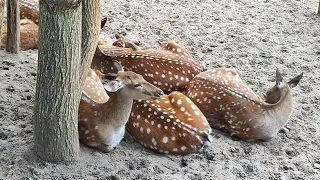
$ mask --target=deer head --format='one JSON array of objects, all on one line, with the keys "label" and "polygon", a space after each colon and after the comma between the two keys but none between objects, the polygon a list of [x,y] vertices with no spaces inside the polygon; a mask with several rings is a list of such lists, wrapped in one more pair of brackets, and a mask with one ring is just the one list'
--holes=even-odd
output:
[{"label": "deer head", "polygon": [[141,75],[149,82],[162,89],[167,93],[176,90],[182,91],[193,77],[202,71],[203,69],[200,64],[193,59],[184,48],[175,43],[170,42],[160,50],[136,50],[136,46],[129,42],[122,41],[120,42],[115,42],[114,46],[99,46],[97,50],[91,66],[93,69],[97,69],[103,72],[115,72],[116,70],[112,68],[112,63],[111,59],[115,59],[121,63],[126,71],[132,71]]},{"label": "deer head", "polygon": [[[96,73],[102,80],[110,98],[105,104],[99,104],[95,102],[90,102],[82,100],[79,107],[79,136],[81,141],[90,146],[99,148],[106,152],[110,151],[120,143],[124,135],[125,129],[125,125],[128,120],[132,107],[133,99],[140,99],[159,98],[163,95],[163,91],[146,81],[139,75],[133,72],[124,71],[121,65],[117,61],[113,61],[115,69],[117,69],[117,74],[108,73],[108,74]],[[91,87],[91,90],[97,89]],[[86,92],[86,94],[90,94],[90,92]],[[89,95],[87,97],[95,97]],[[101,86],[99,83],[99,90]]]},{"label": "deer head", "polygon": [[278,69],[276,69],[276,76],[275,78],[276,82],[274,86],[267,91],[266,95],[266,99],[265,101],[270,104],[274,104],[278,102],[283,94],[286,90],[290,88],[294,88],[299,82],[303,75],[303,73],[289,81],[288,83],[283,80],[285,79],[282,78],[280,73]]},{"label": "deer head", "polygon": [[106,84],[104,85],[105,89],[109,92],[115,92],[121,89],[123,95],[135,100],[143,100],[151,98],[158,98],[164,95],[163,91],[148,82],[140,75],[136,73],[129,71],[124,71],[122,66],[116,61],[114,61],[115,66],[118,72],[117,75],[110,73],[106,75],[102,76],[102,80],[105,80]]},{"label": "deer head", "polygon": [[128,123],[126,124],[126,128],[129,134],[138,142],[142,145],[156,152],[162,153],[181,154],[187,154],[198,151],[204,144],[210,144],[211,138],[211,129],[205,117],[194,103],[187,97],[181,93],[175,91],[157,100],[135,101],[131,113]]},{"label": "deer head", "polygon": [[217,68],[199,74],[192,80],[188,86],[186,94],[202,111],[207,118],[211,126],[220,129],[227,129],[232,135],[236,135],[241,139],[249,141],[260,139],[265,140],[269,139],[275,136],[278,131],[285,125],[291,115],[292,107],[292,101],[291,88],[295,87],[299,82],[302,76],[302,74],[291,80],[287,83],[283,79],[277,69],[276,75],[276,85],[267,92],[266,101],[254,93],[252,89],[245,84],[240,78],[238,74],[235,70],[226,68]]}]

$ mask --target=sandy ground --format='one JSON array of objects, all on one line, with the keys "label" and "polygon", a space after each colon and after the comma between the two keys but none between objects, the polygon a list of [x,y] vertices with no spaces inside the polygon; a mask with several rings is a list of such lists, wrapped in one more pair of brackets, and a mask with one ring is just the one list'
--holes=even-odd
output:
[{"label": "sandy ground", "polygon": [[109,42],[121,37],[137,43],[143,48],[157,48],[172,40],[184,46],[207,68],[212,68],[224,66],[237,68],[242,77],[257,93],[262,94],[274,79],[275,67],[279,68],[287,80],[304,71],[304,76],[301,82],[294,90],[294,112],[286,127],[290,130],[287,135],[280,133],[270,142],[247,143],[230,139],[227,135],[215,130],[212,146],[198,153],[184,156],[160,155],[145,149],[138,144],[127,144],[122,142],[116,150],[107,154],[82,146],[80,160],[77,164],[69,166],[49,164],[40,161],[32,154],[32,109],[34,100],[37,62],[37,51],[25,51],[16,56],[0,50],[0,179],[131,179],[269,179],[320,179],[320,113],[319,109],[320,101],[320,17],[297,5],[297,1],[255,0],[248,1],[242,0],[179,0],[112,1],[102,0],[103,15],[110,17],[102,33],[102,38]]}]

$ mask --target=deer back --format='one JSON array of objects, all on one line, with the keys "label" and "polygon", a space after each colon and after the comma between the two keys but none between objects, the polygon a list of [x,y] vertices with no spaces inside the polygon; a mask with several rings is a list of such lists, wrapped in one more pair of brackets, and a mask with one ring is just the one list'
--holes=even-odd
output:
[{"label": "deer back", "polygon": [[[157,50],[141,50],[135,51],[130,48],[125,48],[132,50],[120,52],[121,50],[119,46],[116,51],[112,48],[116,56],[112,57],[112,50],[109,48],[100,47],[101,52],[97,52],[92,64],[92,68],[100,69],[103,72],[112,72],[116,71],[109,65],[111,64],[110,59],[114,59],[120,62],[123,66],[126,71],[132,71],[142,75],[149,82],[163,90],[166,94],[176,90],[181,91],[185,90],[186,86],[192,78],[203,70],[200,64],[193,59],[184,48],[173,42],[169,42],[168,44],[161,49]],[[101,57],[103,53],[106,57]],[[124,53],[121,55],[119,54]]]},{"label": "deer back", "polygon": [[194,103],[186,96],[179,92],[173,92],[157,100],[135,101],[133,107],[128,123],[126,125],[126,129],[133,138],[142,145],[154,151],[161,153],[182,154],[186,154],[198,151],[205,143],[210,142],[210,138],[211,129],[205,117]]}]

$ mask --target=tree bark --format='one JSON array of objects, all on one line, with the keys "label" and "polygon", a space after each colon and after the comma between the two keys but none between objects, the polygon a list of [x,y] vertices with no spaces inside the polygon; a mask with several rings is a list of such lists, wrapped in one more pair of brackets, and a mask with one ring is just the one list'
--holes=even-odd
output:
[{"label": "tree bark", "polygon": [[81,7],[81,3],[68,5],[68,0],[60,0],[60,6],[52,6],[52,0],[40,0],[39,35],[39,50],[36,95],[34,114],[34,147],[37,155],[43,160],[56,163],[68,163],[76,161],[79,155],[78,124],[78,107],[81,95],[81,88],[79,80],[80,76],[79,69],[81,69]]},{"label": "tree bark", "polygon": [[82,48],[81,59],[80,78],[80,83],[81,87],[83,87],[87,73],[92,61],[97,45],[100,32],[100,0],[83,0],[82,3]]},{"label": "tree bark", "polygon": [[19,4],[18,0],[8,0],[7,3],[7,41],[6,50],[9,52],[13,53],[17,53],[19,52],[20,36],[20,21]]},{"label": "tree bark", "polygon": [[[3,27],[2,26],[3,24],[4,12],[4,8],[5,0],[0,0],[0,27]],[[0,29],[0,44],[1,44],[2,30],[3,29],[1,28]]]}]

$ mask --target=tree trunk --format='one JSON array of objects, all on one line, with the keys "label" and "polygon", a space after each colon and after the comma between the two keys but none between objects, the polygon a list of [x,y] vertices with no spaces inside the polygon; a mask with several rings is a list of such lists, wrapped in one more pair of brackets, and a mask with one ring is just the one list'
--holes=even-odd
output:
[{"label": "tree trunk", "polygon": [[81,58],[80,79],[80,83],[81,87],[84,85],[85,79],[87,75],[88,70],[91,64],[97,45],[100,32],[100,0],[83,0],[82,3],[82,51]]},{"label": "tree trunk", "polygon": [[[0,27],[3,27],[2,26],[3,24],[4,12],[4,8],[5,0],[0,0]],[[3,29],[1,28],[0,29],[0,44],[1,44],[2,30]]]},{"label": "tree trunk", "polygon": [[40,158],[46,161],[58,163],[67,163],[77,161],[79,152],[78,128],[78,107],[81,95],[81,86],[79,81],[81,65],[81,3],[70,0],[60,0],[59,3],[55,0],[40,0],[39,35],[39,50],[36,95],[34,114],[34,147],[37,154]]},{"label": "tree trunk", "polygon": [[20,36],[20,21],[19,4],[18,0],[8,0],[7,3],[7,39],[6,50],[9,52],[13,53],[17,53],[19,52]]}]

